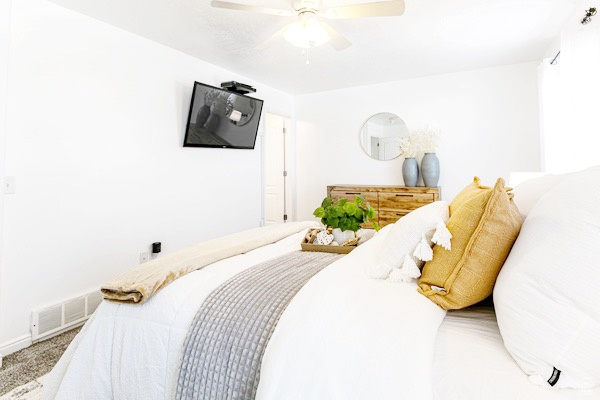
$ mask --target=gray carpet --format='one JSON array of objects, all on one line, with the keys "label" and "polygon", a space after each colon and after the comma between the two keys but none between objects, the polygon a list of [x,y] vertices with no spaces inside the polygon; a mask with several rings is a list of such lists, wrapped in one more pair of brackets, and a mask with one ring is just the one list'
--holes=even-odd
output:
[{"label": "gray carpet", "polygon": [[75,336],[82,327],[78,327],[47,340],[35,344],[27,348],[7,356],[3,357],[2,364],[0,371],[0,396],[19,386],[27,383],[49,372],[57,362]]}]

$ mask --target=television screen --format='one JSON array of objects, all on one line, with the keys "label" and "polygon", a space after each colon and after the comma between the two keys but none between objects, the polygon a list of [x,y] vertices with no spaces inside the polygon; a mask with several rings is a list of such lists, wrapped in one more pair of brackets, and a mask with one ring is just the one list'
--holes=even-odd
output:
[{"label": "television screen", "polygon": [[263,102],[264,101],[197,82],[195,81],[184,143],[184,147],[206,147],[254,149]]}]

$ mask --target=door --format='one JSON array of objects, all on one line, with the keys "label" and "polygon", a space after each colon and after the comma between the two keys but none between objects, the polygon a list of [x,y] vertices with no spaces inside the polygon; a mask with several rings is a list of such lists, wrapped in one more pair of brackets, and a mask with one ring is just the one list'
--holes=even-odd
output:
[{"label": "door", "polygon": [[264,157],[265,179],[264,187],[265,209],[265,225],[270,225],[287,221],[287,198],[286,194],[287,184],[286,157],[287,132],[286,130],[290,123],[290,119],[275,114],[265,113]]}]

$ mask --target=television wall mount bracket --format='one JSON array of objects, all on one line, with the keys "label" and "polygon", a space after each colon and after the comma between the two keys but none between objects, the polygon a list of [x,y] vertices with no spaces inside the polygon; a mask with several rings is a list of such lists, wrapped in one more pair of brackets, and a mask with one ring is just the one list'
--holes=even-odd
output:
[{"label": "television wall mount bracket", "polygon": [[253,93],[256,92],[256,89],[249,85],[241,83],[234,81],[230,81],[226,82],[222,82],[221,84],[221,88],[236,93],[236,94],[245,95],[249,93]]}]

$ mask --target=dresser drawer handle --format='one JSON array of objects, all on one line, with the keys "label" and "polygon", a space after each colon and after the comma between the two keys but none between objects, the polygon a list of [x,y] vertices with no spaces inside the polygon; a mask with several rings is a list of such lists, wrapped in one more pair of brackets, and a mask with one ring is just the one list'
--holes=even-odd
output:
[{"label": "dresser drawer handle", "polygon": [[411,194],[396,194],[397,197],[413,197],[413,195]]},{"label": "dresser drawer handle", "polygon": [[359,192],[345,192],[346,195],[361,195],[361,193]]}]

